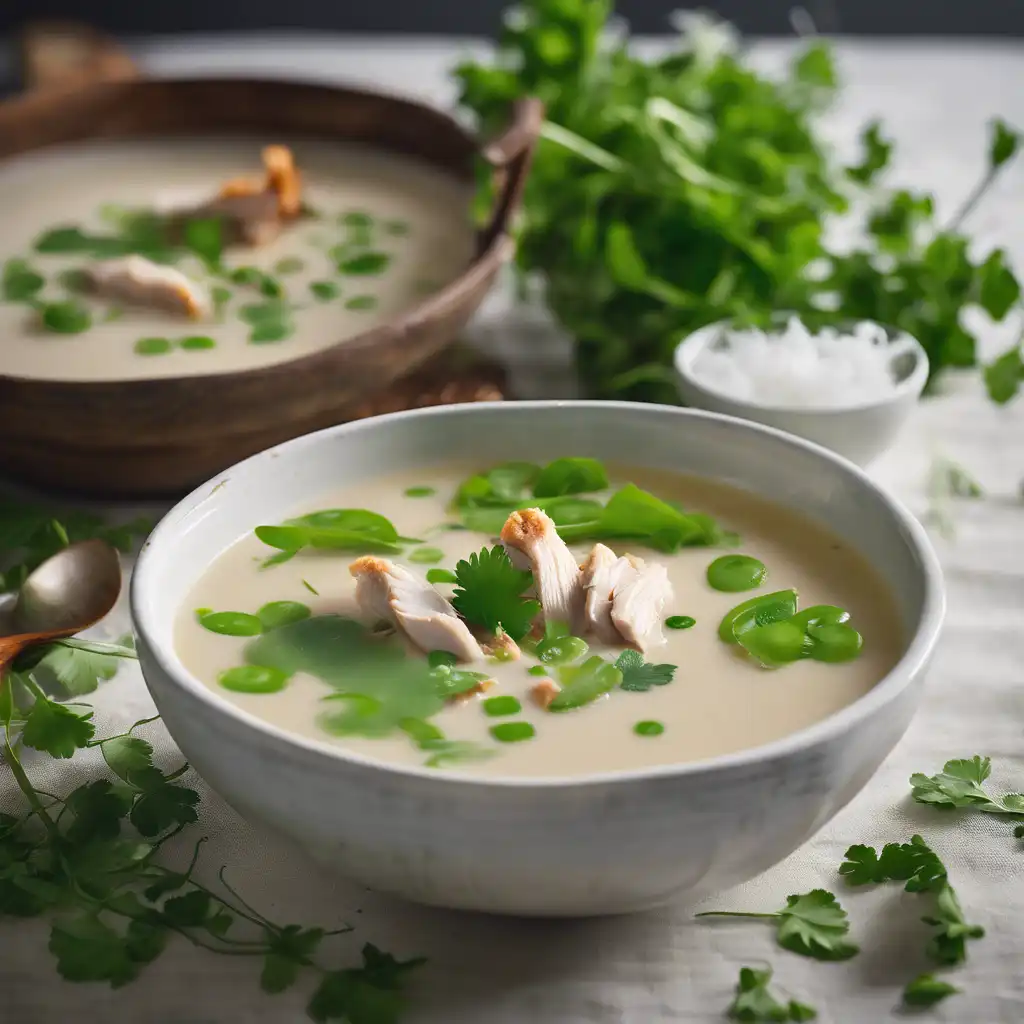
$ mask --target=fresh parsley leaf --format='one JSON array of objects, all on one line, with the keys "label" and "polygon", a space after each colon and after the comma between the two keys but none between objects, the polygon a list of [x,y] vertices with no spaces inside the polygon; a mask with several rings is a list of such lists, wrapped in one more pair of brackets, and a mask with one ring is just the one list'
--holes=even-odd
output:
[{"label": "fresh parsley leaf", "polygon": [[993,171],[997,170],[1013,158],[1019,148],[1021,138],[1020,133],[1010,127],[1002,120],[997,118],[992,121],[992,137],[989,152],[989,160],[990,166]]},{"label": "fresh parsley leaf", "polygon": [[718,916],[772,919],[778,922],[777,940],[782,947],[801,955],[821,960],[845,960],[857,954],[859,948],[848,941],[849,923],[846,913],[832,893],[819,889],[804,894],[788,896],[786,907],[775,913],[720,911],[702,912],[698,917]]},{"label": "fresh parsley leaf", "polygon": [[45,285],[45,279],[30,266],[24,259],[9,259],[4,263],[2,277],[0,277],[0,294],[5,302],[24,302],[32,300]]},{"label": "fresh parsley leaf", "polygon": [[881,123],[876,120],[867,125],[861,135],[861,143],[863,150],[863,156],[859,164],[847,168],[846,174],[853,180],[864,186],[873,183],[881,172],[889,165],[893,149],[893,143],[882,136]]},{"label": "fresh parsley leaf", "polygon": [[150,785],[142,790],[131,811],[130,821],[143,836],[154,837],[180,825],[186,825],[198,820],[198,793],[189,788],[164,782],[154,785]]},{"label": "fresh parsley leaf", "polygon": [[90,720],[92,716],[92,710],[79,714],[70,707],[51,701],[43,696],[38,696],[27,716],[22,734],[22,741],[26,746],[48,753],[55,758],[71,758],[76,750],[86,746],[93,737],[95,729]]},{"label": "fresh parsley leaf", "polygon": [[976,755],[970,759],[947,760],[941,772],[933,776],[917,773],[911,776],[912,796],[915,801],[943,808],[971,809],[985,813],[1007,815],[1024,818],[1024,794],[1011,793],[999,798],[993,798],[982,786],[991,774],[991,758]]},{"label": "fresh parsley leaf", "polygon": [[929,973],[924,973],[907,984],[903,992],[903,1000],[906,1005],[911,1006],[929,1007],[935,1005],[951,995],[959,993],[961,990]]},{"label": "fresh parsley leaf", "polygon": [[120,655],[113,655],[97,650],[85,649],[63,643],[57,643],[48,647],[43,657],[33,668],[34,677],[47,692],[75,697],[87,694],[95,690],[101,682],[111,680],[120,666]]},{"label": "fresh parsley leaf", "polygon": [[1019,300],[1021,295],[1021,287],[1016,277],[1007,264],[1005,251],[996,248],[987,258],[979,269],[979,303],[994,320],[1002,321]]},{"label": "fresh parsley leaf", "polygon": [[984,368],[984,380],[990,398],[998,404],[1005,404],[1015,397],[1024,379],[1024,358],[1021,351],[1021,344],[1018,340],[1013,346]]},{"label": "fresh parsley leaf", "polygon": [[56,958],[58,971],[66,980],[82,982],[91,981],[108,981],[114,989],[122,986],[135,978],[138,970],[138,963],[125,937],[106,924],[95,913],[87,913],[57,921],[51,929],[49,948]]},{"label": "fresh parsley leaf", "polygon": [[768,989],[773,973],[770,967],[760,969],[741,967],[735,997],[727,1012],[729,1019],[744,1022],[768,1022],[809,1021],[815,1019],[816,1011],[807,1005],[792,1001],[787,1005],[780,1002]]},{"label": "fresh parsley leaf", "polygon": [[97,840],[116,839],[120,834],[121,822],[129,812],[132,800],[131,795],[117,789],[105,778],[77,787],[65,799],[65,807],[74,814],[74,820],[65,833],[69,842],[81,845]]},{"label": "fresh parsley leaf", "polygon": [[326,974],[310,1000],[307,1009],[309,1016],[319,1024],[331,1021],[344,1021],[348,1024],[397,1024],[405,1005],[403,989],[407,974],[426,962],[421,958],[401,962],[367,943],[362,950],[363,963],[361,967],[336,971]]},{"label": "fresh parsley leaf", "polygon": [[455,570],[456,582],[451,603],[458,613],[470,623],[496,633],[500,628],[517,641],[527,634],[540,610],[539,602],[522,596],[532,583],[532,574],[513,565],[506,551],[500,546],[486,548],[457,563]]},{"label": "fresh parsley leaf", "polygon": [[656,664],[646,663],[642,655],[634,650],[624,650],[614,663],[622,674],[621,689],[636,692],[646,692],[653,686],[662,686],[672,682],[677,666],[669,664]]},{"label": "fresh parsley leaf", "polygon": [[170,924],[183,928],[199,926],[205,923],[211,913],[212,907],[212,902],[209,894],[202,890],[196,889],[181,896],[173,897],[165,902],[162,909],[162,915]]}]

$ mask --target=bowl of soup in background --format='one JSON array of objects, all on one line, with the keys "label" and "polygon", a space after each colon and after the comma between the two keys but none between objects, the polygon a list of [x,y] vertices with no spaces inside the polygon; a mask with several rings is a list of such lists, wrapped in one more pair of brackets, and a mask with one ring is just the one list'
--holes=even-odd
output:
[{"label": "bowl of soup in background", "polygon": [[[177,495],[224,467],[280,441],[351,418],[368,397],[407,377],[450,345],[482,301],[514,248],[507,227],[518,202],[542,118],[540,103],[524,99],[510,114],[510,128],[486,145],[441,111],[388,94],[287,80],[226,79],[136,80],[45,88],[0,104],[0,184],[8,211],[0,256],[5,279],[0,301],[0,335],[6,352],[0,368],[0,471],[29,482],[103,496]],[[266,271],[291,263],[295,272],[281,278],[294,331],[245,321],[246,309],[268,301],[252,282],[219,281],[231,295],[225,313],[194,321],[114,304],[94,308],[92,325],[81,331],[67,319],[47,331],[31,300],[65,303],[58,249],[70,244],[62,229],[109,235],[103,210],[120,205],[146,210],[158,196],[178,193],[215,195],[225,181],[260,171],[260,148],[285,143],[294,150],[309,204],[330,217],[294,224],[269,244],[232,248],[229,269]],[[336,281],[327,254],[348,244],[344,216],[368,217],[381,226],[377,249],[390,261],[386,273],[374,277],[359,248],[334,260],[356,274]],[[494,166],[498,185],[490,220],[478,230],[471,215],[478,158]],[[12,272],[22,261],[47,279],[43,291],[21,294],[25,279]],[[317,253],[304,240],[319,231],[325,239]]]},{"label": "bowl of soup in background", "polygon": [[[388,416],[323,430],[256,455],[194,491],[169,513],[146,542],[132,579],[131,600],[142,670],[168,729],[196,770],[241,814],[292,838],[317,860],[372,888],[431,905],[510,914],[572,916],[636,911],[677,899],[694,900],[752,877],[783,859],[816,832],[863,787],[901,736],[914,713],[945,610],[941,573],[926,534],[913,517],[852,464],[810,443],[761,426],[698,411],[623,403],[531,402],[443,408]],[[813,604],[842,589],[874,660],[867,678],[851,666],[803,665],[770,672],[744,663],[742,679],[713,652],[720,609],[747,595],[713,595],[698,579],[718,550],[686,549],[692,585],[683,580],[680,611],[694,615],[692,672],[679,646],[677,680],[653,694],[621,694],[638,701],[619,724],[623,735],[653,699],[669,723],[655,757],[636,745],[612,751],[610,706],[579,709],[552,725],[548,746],[519,744],[508,760],[439,769],[401,761],[371,740],[342,744],[302,726],[301,688],[283,690],[273,714],[217,688],[212,679],[231,659],[209,666],[189,625],[198,595],[255,607],[267,598],[321,593],[319,611],[336,608],[329,590],[346,577],[349,557],[323,552],[259,571],[252,530],[328,503],[332,488],[372,509],[390,493],[409,505],[376,509],[420,529],[414,497],[432,484],[446,502],[450,486],[467,467],[558,456],[592,457],[618,466],[696,509],[705,502],[727,528],[737,523],[766,558],[778,586],[793,572]],[[276,571],[296,589],[269,591]],[[814,558],[799,552],[802,530]],[[609,748],[606,767],[592,749]],[[775,516],[779,529],[757,524]]]}]

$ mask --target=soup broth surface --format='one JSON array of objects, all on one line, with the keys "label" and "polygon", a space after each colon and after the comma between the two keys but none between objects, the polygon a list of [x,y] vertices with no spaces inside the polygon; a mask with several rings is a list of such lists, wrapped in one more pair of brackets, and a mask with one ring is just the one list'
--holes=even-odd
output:
[{"label": "soup broth surface", "polygon": [[[0,336],[3,342],[0,375],[77,381],[132,379],[219,373],[259,368],[310,354],[360,333],[418,304],[461,274],[472,259],[475,241],[469,213],[471,187],[424,163],[362,147],[318,140],[232,137],[108,141],[47,148],[0,163],[0,184],[5,227],[0,238]],[[176,256],[172,265],[208,290],[222,289],[216,309],[201,319],[95,297],[74,283],[74,275],[105,255],[80,237],[105,240],[123,234],[126,214],[210,200],[227,180],[261,174],[260,150],[270,142],[289,145],[299,169],[309,215],[287,225],[279,237],[262,246],[230,245],[215,273],[194,252]],[[53,233],[64,229],[78,231],[70,240]],[[48,321],[43,308],[57,306]]]},{"label": "soup broth surface", "polygon": [[[488,776],[567,776],[693,761],[762,745],[829,717],[870,690],[894,665],[903,647],[898,613],[882,580],[859,553],[838,537],[796,513],[726,485],[667,473],[608,467],[612,488],[629,481],[681,507],[713,515],[724,529],[740,533],[739,551],[763,561],[768,575],[758,588],[742,593],[719,592],[708,585],[707,567],[724,550],[694,546],[669,554],[621,540],[605,540],[619,555],[629,552],[666,566],[675,595],[663,615],[695,618],[692,628],[665,629],[665,643],[645,652],[645,662],[676,667],[671,682],[633,693],[619,688],[582,707],[556,714],[537,705],[530,697],[539,661],[525,649],[520,660],[458,666],[483,671],[494,683],[488,691],[449,703],[429,721],[449,740],[466,741],[486,750],[489,757],[438,769]],[[425,753],[400,730],[381,737],[334,736],[321,725],[325,701],[338,687],[300,670],[277,693],[236,693],[217,683],[222,673],[244,663],[249,638],[216,634],[200,624],[197,608],[254,613],[268,602],[291,601],[306,605],[313,615],[358,616],[348,564],[362,552],[304,551],[278,565],[261,567],[272,550],[250,533],[225,551],[198,581],[176,622],[176,648],[187,669],[220,696],[279,727],[393,764],[424,765]],[[430,568],[454,569],[458,561],[497,542],[492,534],[440,528],[456,519],[448,507],[459,482],[481,467],[459,464],[377,479],[327,493],[316,508],[362,508],[387,515],[402,536],[423,540],[388,558],[422,576]],[[821,603],[842,606],[864,639],[861,656],[838,665],[803,659],[769,671],[717,635],[721,617],[743,600],[783,588],[796,588],[802,609]],[[501,723],[530,723],[536,734],[522,742],[495,742],[490,729]],[[512,715],[491,717],[484,703],[497,696],[515,697],[522,709]],[[589,653],[614,662],[623,649],[605,647],[588,637]],[[416,564],[423,547],[439,549],[436,565]],[[641,735],[634,730],[641,721],[658,723],[661,733]],[[594,544],[590,541],[571,546],[581,562]],[[439,583],[438,592],[450,598],[453,586]]]}]

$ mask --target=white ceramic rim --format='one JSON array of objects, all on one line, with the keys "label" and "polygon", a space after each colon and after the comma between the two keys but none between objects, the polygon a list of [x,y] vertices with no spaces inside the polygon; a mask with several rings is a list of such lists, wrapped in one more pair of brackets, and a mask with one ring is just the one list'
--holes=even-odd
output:
[{"label": "white ceramic rim", "polygon": [[[730,321],[723,320],[705,326],[682,340],[675,348],[673,359],[676,371],[687,384],[708,400],[728,403],[738,410],[748,409],[753,413],[775,413],[810,420],[881,409],[898,403],[909,396],[920,397],[929,375],[929,361],[926,351],[915,337],[899,328],[899,337],[890,344],[904,344],[915,357],[915,364],[911,372],[902,380],[897,382],[892,392],[884,397],[840,405],[810,408],[767,403],[735,396],[710,386],[693,373],[692,365],[701,352],[724,331],[730,327]],[[856,322],[871,324],[888,331],[885,325],[868,319]]]},{"label": "white ceramic rim", "polygon": [[440,406],[394,413],[330,427],[269,448],[218,474],[183,498],[160,521],[143,546],[131,577],[130,606],[133,624],[166,677],[213,713],[230,717],[272,741],[306,754],[311,760],[321,756],[400,776],[459,786],[536,789],[634,783],[650,779],[685,776],[743,767],[793,754],[836,737],[866,719],[899,694],[925,666],[937,642],[946,609],[942,570],[926,531],[905,506],[872,481],[857,465],[820,445],[764,425],[716,413],[647,403],[643,407],[657,413],[719,421],[771,436],[790,447],[802,448],[853,476],[883,502],[915,550],[923,571],[924,596],[920,621],[903,656],[869,692],[827,719],[767,744],[698,761],[573,776],[522,777],[476,776],[452,770],[438,771],[416,766],[395,765],[282,729],[234,705],[194,677],[182,663],[171,645],[156,641],[147,623],[146,591],[160,585],[157,577],[150,578],[149,553],[156,545],[173,544],[179,510],[209,493],[227,472],[233,476],[250,466],[286,455],[330,435],[358,434],[383,421],[413,420],[443,416],[487,415],[489,410],[514,405],[523,409],[560,408],[636,409],[636,403],[576,400],[496,402]]}]

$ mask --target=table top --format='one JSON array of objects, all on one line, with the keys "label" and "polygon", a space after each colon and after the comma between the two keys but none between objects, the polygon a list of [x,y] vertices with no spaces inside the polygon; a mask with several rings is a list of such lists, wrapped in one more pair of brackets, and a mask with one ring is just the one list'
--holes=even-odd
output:
[{"label": "table top", "polygon": [[[954,458],[980,480],[988,496],[950,509],[956,538],[937,540],[949,590],[949,615],[922,707],[905,737],[862,793],[826,829],[783,863],[752,882],[714,898],[701,907],[776,910],[788,894],[822,887],[839,892],[864,952],[845,964],[822,964],[781,952],[758,922],[697,922],[686,905],[616,920],[550,923],[501,920],[422,909],[369,893],[314,868],[299,851],[255,831],[201,786],[204,879],[213,880],[221,863],[247,899],[275,919],[333,928],[348,920],[356,931],[336,941],[339,964],[368,940],[401,956],[428,954],[431,961],[414,985],[407,1024],[649,1024],[654,1021],[707,1022],[723,1018],[741,964],[772,963],[779,988],[817,1007],[823,1024],[895,1023],[902,985],[924,969],[920,899],[891,891],[841,892],[835,871],[850,843],[880,844],[921,832],[945,860],[969,918],[986,926],[987,938],[973,944],[969,963],[949,976],[964,992],[932,1011],[927,1019],[965,1024],[1018,1024],[1024,1017],[1024,846],[998,821],[944,816],[909,802],[908,776],[914,771],[936,772],[949,757],[992,756],[998,790],[1024,789],[1024,628],[1024,504],[1018,489],[1024,473],[1024,402],[999,410],[985,400],[977,376],[969,373],[921,405],[898,444],[871,471],[922,516],[929,510],[926,479],[934,456]],[[997,115],[1024,126],[1024,49],[1014,45],[855,41],[838,44],[844,93],[826,128],[839,147],[850,148],[863,121],[882,115],[900,147],[893,182],[934,188],[940,212],[951,212],[981,173],[988,118]],[[177,941],[128,988],[70,984],[58,979],[48,951],[45,920],[0,922],[0,1018],[37,1024],[61,1024],[70,1019],[161,1024],[299,1024],[308,989],[270,997],[259,990],[256,965],[242,958],[217,957]],[[277,35],[133,42],[151,74],[260,73],[373,83],[448,105],[454,96],[445,70],[479,43]],[[517,392],[525,398],[572,394],[569,347],[540,310],[517,306],[507,289],[490,298],[471,331],[476,343],[508,360]],[[1003,244],[1018,266],[1024,266],[1024,166],[1008,172],[969,226],[981,244]],[[136,665],[129,665],[94,695],[100,735],[154,710]],[[175,763],[174,746],[158,724],[146,732],[163,764]],[[1010,331],[983,324],[983,347],[988,354],[1006,346]],[[755,58],[770,67],[788,52],[784,43],[757,46]],[[61,767],[60,790],[70,789],[68,775],[88,771],[88,753]],[[101,630],[113,638],[128,625],[124,600]],[[0,807],[14,796],[0,788]]]}]

